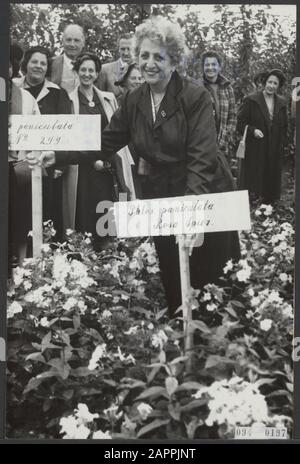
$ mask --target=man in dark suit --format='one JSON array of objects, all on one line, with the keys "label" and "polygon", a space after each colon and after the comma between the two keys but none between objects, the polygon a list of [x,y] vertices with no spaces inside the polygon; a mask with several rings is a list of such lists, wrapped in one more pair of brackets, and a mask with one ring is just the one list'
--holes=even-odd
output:
[{"label": "man in dark suit", "polygon": [[72,92],[79,82],[77,73],[73,69],[73,62],[82,51],[85,44],[85,36],[82,27],[76,24],[68,24],[63,31],[62,42],[64,50],[62,54],[54,58],[52,64],[52,71],[50,80],[63,88],[68,92]]},{"label": "man in dark suit", "polygon": [[116,86],[115,82],[121,80],[119,79],[123,76],[132,60],[131,57],[131,46],[132,36],[128,33],[120,36],[118,46],[119,55],[119,59],[113,62],[107,63],[102,66],[96,85],[100,90],[113,92],[116,97],[119,97],[123,90],[120,86]]}]

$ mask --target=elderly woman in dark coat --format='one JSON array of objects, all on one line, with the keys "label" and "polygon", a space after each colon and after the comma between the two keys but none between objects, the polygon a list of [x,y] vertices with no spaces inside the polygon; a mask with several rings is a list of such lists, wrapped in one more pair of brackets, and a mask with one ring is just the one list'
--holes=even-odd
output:
[{"label": "elderly woman in dark coat", "polygon": [[[159,198],[233,190],[225,160],[222,164],[217,156],[216,135],[211,99],[204,87],[181,77],[175,69],[180,66],[187,51],[184,36],[179,26],[159,16],[154,16],[138,26],[135,33],[135,54],[145,82],[141,87],[125,95],[122,105],[113,116],[110,123],[102,135],[103,158],[131,142],[137,154],[148,162],[150,166],[149,180],[151,185],[152,198]],[[209,282],[216,282],[221,275],[225,264],[231,258],[239,258],[239,245],[237,232],[220,232],[205,235],[204,244],[200,247],[194,248],[191,258],[191,283],[196,289]],[[159,260],[162,281],[165,290],[170,318],[181,304],[180,278],[178,250],[174,236],[163,236],[154,238]],[[55,159],[42,156],[41,160],[46,165],[54,163]],[[75,153],[69,162],[76,163],[81,162],[80,155]],[[57,163],[65,161],[59,155],[55,157]],[[188,245],[190,237],[185,241]]]},{"label": "elderly woman in dark coat", "polygon": [[247,189],[256,196],[261,197],[265,203],[269,203],[279,199],[281,195],[281,178],[283,151],[284,146],[287,135],[287,104],[284,98],[278,95],[277,91],[283,86],[285,79],[283,74],[280,70],[274,69],[263,75],[263,89],[256,92],[246,97],[239,111],[237,129],[243,135],[246,124],[248,127],[247,132],[245,158],[242,160],[239,179],[239,187],[243,189]]}]

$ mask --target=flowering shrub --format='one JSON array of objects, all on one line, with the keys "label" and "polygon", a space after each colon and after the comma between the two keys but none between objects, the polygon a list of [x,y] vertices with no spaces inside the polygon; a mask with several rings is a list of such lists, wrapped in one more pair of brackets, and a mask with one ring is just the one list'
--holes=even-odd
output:
[{"label": "flowering shrub", "polygon": [[279,205],[273,210],[271,206],[261,205],[253,212],[252,231],[241,233],[242,257],[239,262],[228,261],[219,285],[209,284],[191,294],[192,321],[189,328],[193,335],[194,347],[185,353],[181,318],[170,321],[165,316],[164,302],[154,247],[150,240],[113,241],[108,249],[96,254],[91,247],[89,234],[78,234],[68,230],[68,240],[61,245],[51,243],[51,228],[48,224],[49,243],[44,244],[41,258],[25,260],[23,267],[15,269],[8,293],[8,436],[23,436],[73,438],[143,438],[160,439],[233,437],[236,425],[287,425],[291,434],[292,396],[292,373],[291,356],[293,317],[293,210]]}]

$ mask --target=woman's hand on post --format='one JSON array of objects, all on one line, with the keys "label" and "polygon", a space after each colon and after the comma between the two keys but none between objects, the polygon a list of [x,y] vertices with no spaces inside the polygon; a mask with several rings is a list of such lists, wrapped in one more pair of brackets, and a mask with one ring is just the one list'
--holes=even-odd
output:
[{"label": "woman's hand on post", "polygon": [[204,241],[204,233],[194,233],[196,234],[191,234],[179,235],[176,243],[181,242],[182,246],[189,249],[189,255],[190,257],[193,251],[193,248],[202,246],[202,245]]},{"label": "woman's hand on post", "polygon": [[26,154],[26,160],[28,164],[30,169],[33,169],[38,163],[38,159],[36,155],[36,152],[30,152]]},{"label": "woman's hand on post", "polygon": [[98,171],[100,171],[104,169],[104,162],[100,160],[96,160],[98,161],[95,161],[94,165],[94,169]]},{"label": "woman's hand on post", "polygon": [[26,155],[26,159],[28,163],[30,168],[33,169],[35,165],[40,166],[46,168],[50,167],[55,164],[55,152],[53,151],[42,151],[39,157],[36,156],[36,152],[30,152]]},{"label": "woman's hand on post", "polygon": [[264,136],[263,132],[261,130],[257,129],[255,129],[254,132],[254,137],[257,138],[263,138]]}]

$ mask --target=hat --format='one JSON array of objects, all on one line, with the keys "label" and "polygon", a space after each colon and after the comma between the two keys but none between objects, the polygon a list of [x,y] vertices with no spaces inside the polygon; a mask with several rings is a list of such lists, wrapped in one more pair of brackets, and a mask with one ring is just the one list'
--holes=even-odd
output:
[{"label": "hat", "polygon": [[279,85],[281,88],[284,84],[286,80],[286,79],[282,71],[279,69],[274,68],[264,74],[263,78],[261,79],[264,85],[266,84],[266,82],[271,75],[273,75],[277,77],[279,81]]}]

